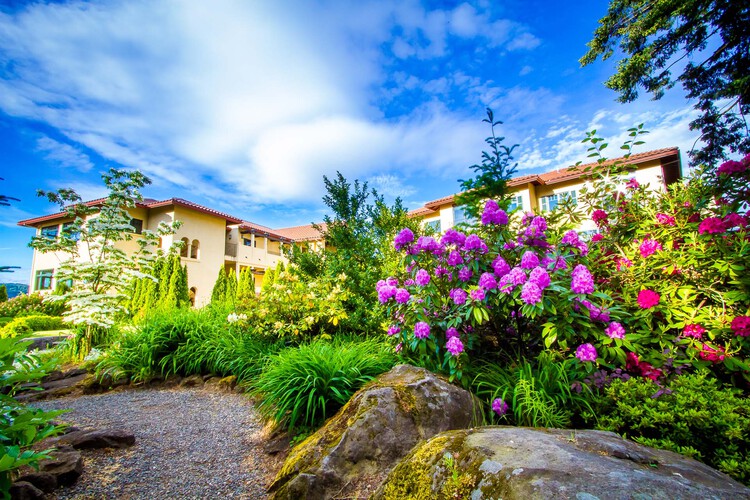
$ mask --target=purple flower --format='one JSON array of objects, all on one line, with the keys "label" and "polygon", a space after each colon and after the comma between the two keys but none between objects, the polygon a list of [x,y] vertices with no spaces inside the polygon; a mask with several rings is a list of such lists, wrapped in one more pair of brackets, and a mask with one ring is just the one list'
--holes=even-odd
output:
[{"label": "purple flower", "polygon": [[662,245],[658,241],[650,239],[644,239],[639,248],[640,253],[643,258],[646,258],[655,253],[662,250]]},{"label": "purple flower", "polygon": [[523,284],[527,281],[527,277],[525,272],[519,267],[514,267],[508,274],[511,283],[515,286]]},{"label": "purple flower", "polygon": [[586,343],[579,346],[576,351],[576,356],[580,361],[587,362],[591,362],[596,361],[597,356],[597,352],[594,346],[590,343]]},{"label": "purple flower", "polygon": [[594,292],[594,286],[593,277],[585,265],[580,264],[576,266],[571,274],[572,279],[571,286],[571,291],[578,294],[586,294]]},{"label": "purple flower", "polygon": [[620,323],[616,322],[611,322],[607,328],[606,327],[605,332],[610,338],[625,339],[625,329]]},{"label": "purple flower", "polygon": [[417,241],[417,247],[419,251],[431,253],[435,255],[439,255],[444,252],[444,248],[431,237],[427,236],[421,236]]},{"label": "purple flower", "polygon": [[493,261],[492,264],[493,269],[496,276],[501,277],[510,272],[511,268],[507,263],[502,257],[498,255]]},{"label": "purple flower", "polygon": [[392,297],[396,294],[397,289],[395,287],[387,285],[383,285],[377,290],[378,296],[379,301],[384,304]]},{"label": "purple flower", "polygon": [[428,323],[424,322],[417,322],[414,327],[414,334],[416,338],[422,339],[427,338],[430,334],[430,327]]},{"label": "purple flower", "polygon": [[577,246],[579,242],[579,237],[578,233],[574,230],[569,230],[571,231],[566,232],[561,241],[562,244],[566,244],[574,246]]},{"label": "purple flower", "polygon": [[502,417],[504,415],[509,411],[509,407],[507,403],[506,403],[500,398],[496,398],[492,404],[492,409],[497,415]]},{"label": "purple flower", "polygon": [[416,282],[412,279],[408,279],[404,281],[404,285],[407,286],[413,286],[415,283]]},{"label": "purple flower", "polygon": [[464,244],[464,249],[468,251],[475,250],[480,250],[482,246],[482,241],[480,237],[475,234],[472,234],[467,237]]},{"label": "purple flower", "polygon": [[419,269],[415,276],[415,280],[416,284],[423,287],[429,284],[430,280],[430,275],[427,271],[423,269]]},{"label": "purple flower", "polygon": [[538,285],[534,282],[528,280],[523,286],[521,293],[521,299],[527,304],[532,305],[541,302],[542,296],[542,292]]},{"label": "purple flower", "polygon": [[449,338],[446,344],[446,348],[453,356],[457,356],[463,352],[464,347],[459,337],[455,336],[450,338]]},{"label": "purple flower", "polygon": [[467,293],[465,290],[458,288],[453,289],[449,292],[449,296],[453,301],[455,305],[461,305],[465,303],[467,298]]},{"label": "purple flower", "polygon": [[471,289],[470,295],[471,299],[475,301],[481,301],[485,299],[486,294],[484,289],[480,288],[472,290]]},{"label": "purple flower", "polygon": [[457,246],[463,246],[466,239],[466,237],[463,233],[459,232],[452,228],[446,231],[441,240],[442,245],[449,245],[453,244]]},{"label": "purple flower", "polygon": [[452,279],[452,274],[450,270],[442,266],[437,266],[435,270],[435,277],[448,276],[448,279]]},{"label": "purple flower", "polygon": [[499,208],[498,204],[493,200],[488,200],[485,205],[481,218],[481,222],[483,225],[496,224],[500,224],[504,225],[508,224],[508,217],[505,211]]},{"label": "purple flower", "polygon": [[395,298],[396,302],[400,304],[404,304],[408,302],[410,298],[410,294],[407,290],[402,288],[398,288],[395,293]]},{"label": "purple flower", "polygon": [[523,255],[521,259],[521,267],[525,269],[533,269],[539,265],[539,259],[535,252],[531,251],[526,251]]},{"label": "purple flower", "polygon": [[550,285],[550,279],[549,275],[545,269],[541,267],[535,267],[531,272],[529,276],[529,281],[535,283],[540,289],[544,289]]},{"label": "purple flower", "polygon": [[414,235],[412,231],[407,228],[403,228],[394,239],[394,248],[397,250],[401,250],[401,249],[414,241]]},{"label": "purple flower", "polygon": [[481,275],[479,281],[479,286],[487,290],[489,290],[497,288],[497,282],[495,276],[491,273],[486,272]]},{"label": "purple flower", "polygon": [[539,216],[535,216],[531,221],[523,234],[528,238],[533,239],[543,239],[545,236],[545,232],[547,229],[547,225],[546,221],[543,217]]},{"label": "purple flower", "polygon": [[387,333],[390,336],[392,336],[397,334],[401,332],[401,328],[395,325],[393,325],[389,327]]},{"label": "purple flower", "polygon": [[447,260],[448,265],[452,266],[456,266],[463,263],[463,259],[460,253],[456,250],[452,250],[449,254]]},{"label": "purple flower", "polygon": [[392,286],[397,287],[398,285],[398,280],[394,277],[390,277],[385,280],[386,284]]},{"label": "purple flower", "polygon": [[467,267],[462,267],[459,271],[458,273],[458,277],[460,281],[464,282],[468,282],[471,278],[473,274],[473,273],[471,269]]}]

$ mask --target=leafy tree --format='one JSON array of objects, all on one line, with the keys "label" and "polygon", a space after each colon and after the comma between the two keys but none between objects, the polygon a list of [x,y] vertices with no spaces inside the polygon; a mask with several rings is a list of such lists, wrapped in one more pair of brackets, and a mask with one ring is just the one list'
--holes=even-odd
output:
[{"label": "leafy tree", "polygon": [[73,189],[60,189],[54,192],[37,191],[39,196],[45,196],[49,201],[59,205],[71,222],[64,227],[60,237],[53,239],[38,235],[32,239],[31,246],[41,252],[55,252],[59,255],[69,257],[61,262],[56,275],[57,282],[72,282],[71,289],[60,295],[50,295],[46,299],[66,301],[70,310],[63,314],[68,322],[81,327],[75,339],[74,351],[80,356],[85,356],[93,345],[98,343],[107,329],[113,325],[117,316],[126,311],[127,301],[126,291],[133,277],[143,277],[154,257],[153,248],[157,245],[158,237],[173,234],[180,224],[176,222],[171,225],[162,222],[156,231],[144,230],[139,238],[135,239],[138,247],[136,251],[129,254],[121,248],[121,243],[134,239],[134,228],[130,225],[131,219],[128,209],[142,199],[140,189],[151,182],[142,172],[111,169],[101,176],[109,193],[101,204],[87,205]]},{"label": "leafy tree", "polygon": [[[617,72],[604,85],[620,93],[619,102],[631,102],[637,98],[639,86],[652,94],[656,100],[679,81],[702,115],[690,124],[691,129],[701,131],[705,147],[701,150],[690,153],[694,164],[704,163],[714,165],[725,156],[724,148],[737,152],[750,151],[750,141],[746,116],[750,112],[750,4],[742,1],[722,0],[611,0],[607,15],[599,21],[600,25],[588,45],[590,50],[581,58],[582,65],[591,64],[600,57],[605,60],[612,56],[617,47],[626,56],[619,61]],[[681,73],[675,77],[672,72],[674,67],[685,59],[689,60]]]},{"label": "leafy tree", "polygon": [[275,281],[276,274],[274,269],[268,268],[265,273],[261,289],[261,292],[264,293],[268,291],[271,287]]},{"label": "leafy tree", "polygon": [[7,288],[6,285],[0,285],[0,302],[7,302],[8,298]]},{"label": "leafy tree", "polygon": [[482,164],[476,164],[470,167],[476,174],[475,178],[467,180],[460,180],[462,192],[456,198],[457,205],[462,206],[466,214],[473,219],[478,219],[483,203],[488,199],[502,200],[507,195],[507,182],[516,171],[517,164],[512,164],[513,158],[512,154],[517,145],[509,147],[503,144],[505,137],[497,137],[495,133],[495,127],[503,123],[495,120],[493,110],[486,108],[487,117],[482,121],[490,124],[492,135],[484,140],[490,147],[490,152],[482,151]]}]

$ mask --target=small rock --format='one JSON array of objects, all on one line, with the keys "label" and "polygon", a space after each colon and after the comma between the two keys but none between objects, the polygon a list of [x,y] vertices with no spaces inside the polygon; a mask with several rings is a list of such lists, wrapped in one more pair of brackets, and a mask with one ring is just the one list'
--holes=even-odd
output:
[{"label": "small rock", "polygon": [[135,444],[135,437],[133,433],[118,429],[109,429],[107,430],[80,430],[68,433],[59,437],[50,440],[49,444],[66,444],[78,450],[85,449],[112,448],[124,448]]},{"label": "small rock", "polygon": [[50,493],[58,486],[56,477],[50,473],[40,472],[35,472],[21,475],[16,481],[16,483],[21,482],[31,483],[32,485],[46,493]]},{"label": "small rock", "polygon": [[237,385],[237,377],[233,375],[222,378],[219,380],[218,384],[220,388],[230,391],[234,389]]},{"label": "small rock", "polygon": [[10,488],[10,498],[13,500],[41,500],[45,498],[44,492],[28,482],[24,481],[15,481]]},{"label": "small rock", "polygon": [[72,450],[70,451],[58,451],[54,452],[51,459],[43,460],[40,463],[40,471],[52,474],[56,479],[59,486],[68,486],[74,484],[81,474],[83,470],[83,460],[80,452]]},{"label": "small rock", "polygon": [[193,387],[205,385],[203,379],[200,375],[193,375],[186,377],[178,384],[182,387]]}]

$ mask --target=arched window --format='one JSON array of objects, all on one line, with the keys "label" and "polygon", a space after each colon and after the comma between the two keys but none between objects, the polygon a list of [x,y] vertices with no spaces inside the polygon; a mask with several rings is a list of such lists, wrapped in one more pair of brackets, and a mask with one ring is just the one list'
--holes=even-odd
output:
[{"label": "arched window", "polygon": [[192,243],[190,251],[190,257],[194,259],[198,259],[200,254],[199,253],[199,249],[200,245],[199,240],[195,239]]},{"label": "arched window", "polygon": [[188,257],[189,253],[189,249],[190,243],[187,237],[183,237],[181,240],[182,244],[180,251],[180,256],[183,257]]}]

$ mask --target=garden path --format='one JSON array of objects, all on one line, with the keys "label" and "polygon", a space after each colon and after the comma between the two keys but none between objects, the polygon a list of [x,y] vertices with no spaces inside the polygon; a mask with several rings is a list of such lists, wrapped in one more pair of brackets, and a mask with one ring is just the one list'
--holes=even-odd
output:
[{"label": "garden path", "polygon": [[36,406],[47,409],[72,409],[60,419],[80,428],[119,428],[133,432],[136,437],[135,445],[126,449],[88,451],[84,453],[84,473],[74,486],[55,490],[58,499],[105,498],[137,499],[146,498],[224,498],[251,499],[266,498],[265,489],[280,465],[262,451],[265,440],[261,422],[251,402],[242,395],[205,388],[171,388],[167,389],[135,389],[69,398],[64,398],[32,403]]}]

